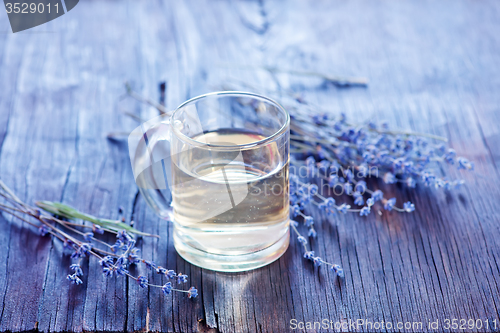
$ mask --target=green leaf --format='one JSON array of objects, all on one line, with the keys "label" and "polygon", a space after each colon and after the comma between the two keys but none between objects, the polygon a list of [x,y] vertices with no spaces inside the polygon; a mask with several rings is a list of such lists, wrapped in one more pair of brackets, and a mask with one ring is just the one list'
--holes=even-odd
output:
[{"label": "green leaf", "polygon": [[61,203],[48,201],[37,201],[35,204],[40,208],[50,213],[73,220],[78,219],[84,220],[116,232],[124,230],[130,233],[136,234],[141,236],[158,237],[159,239],[159,236],[142,232],[134,228],[127,224],[117,221],[108,219],[104,219],[98,218],[88,214],[83,213],[70,206]]}]

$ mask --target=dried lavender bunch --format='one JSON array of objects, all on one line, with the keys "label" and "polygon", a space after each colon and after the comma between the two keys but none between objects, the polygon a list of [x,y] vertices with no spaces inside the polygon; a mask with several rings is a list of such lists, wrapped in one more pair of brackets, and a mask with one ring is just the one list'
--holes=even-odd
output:
[{"label": "dried lavender bunch", "polygon": [[[137,282],[141,288],[155,287],[160,288],[165,295],[169,294],[173,291],[186,293],[189,298],[195,298],[198,294],[197,288],[192,287],[187,290],[174,288],[174,284],[179,285],[187,283],[188,276],[156,265],[154,262],[145,260],[139,256],[139,249],[135,247],[136,241],[130,234],[155,237],[159,236],[143,233],[122,222],[96,218],[90,215],[82,213],[73,208],[63,204],[45,201],[36,203],[39,207],[57,216],[49,215],[37,208],[28,205],[23,202],[0,180],[0,197],[5,198],[5,204],[0,203],[0,210],[13,216],[36,228],[40,236],[50,235],[63,242],[64,246],[71,254],[73,262],[70,266],[71,273],[66,278],[73,284],[82,284],[83,271],[80,263],[84,258],[92,256],[98,259],[104,276],[108,277],[117,276],[125,276]],[[149,270],[165,276],[168,281],[163,285],[150,284],[146,276],[133,276],[129,271],[129,266],[143,264]],[[106,233],[116,234],[116,242],[111,245],[95,236]],[[92,222],[92,226],[64,220],[58,217],[74,220],[79,219]],[[64,227],[67,232],[55,227],[57,225]],[[92,229],[89,231],[81,231],[80,228]]]},{"label": "dried lavender bunch", "polygon": [[[314,220],[307,212],[313,209],[317,209],[329,216],[336,214],[357,213],[361,216],[368,216],[372,211],[373,206],[380,203],[384,210],[410,213],[415,210],[415,205],[409,201],[398,207],[395,198],[386,198],[381,189],[368,188],[367,181],[371,178],[380,178],[387,184],[403,183],[413,189],[419,184],[440,188],[450,189],[462,186],[463,180],[450,180],[446,177],[439,177],[437,170],[443,170],[443,164],[456,165],[458,169],[473,170],[475,164],[462,157],[458,157],[454,150],[445,146],[447,139],[436,135],[389,129],[385,122],[379,125],[374,122],[355,124],[348,122],[344,113],[337,117],[308,101],[301,95],[291,90],[281,89],[274,91],[243,82],[227,83],[232,80],[226,80],[222,90],[239,90],[243,87],[281,100],[290,113],[291,121],[290,150],[291,154],[290,201],[292,218],[302,219],[309,238],[317,237]],[[307,248],[307,240],[299,231],[299,222],[291,219],[291,227],[304,249],[304,258],[314,262],[315,266],[327,265],[341,278],[345,273],[339,265],[326,262]],[[127,95],[142,101],[147,100],[134,93],[127,87]],[[332,196],[342,197],[344,202],[338,203]],[[160,113],[165,110],[158,108]],[[357,206],[353,208],[350,202]]]}]

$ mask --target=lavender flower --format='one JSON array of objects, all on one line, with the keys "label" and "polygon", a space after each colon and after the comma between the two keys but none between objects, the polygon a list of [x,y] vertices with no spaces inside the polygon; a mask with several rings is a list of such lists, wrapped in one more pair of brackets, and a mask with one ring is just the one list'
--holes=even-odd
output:
[{"label": "lavender flower", "polygon": [[90,243],[91,242],[93,237],[94,237],[94,233],[92,232],[88,232],[83,235],[83,236],[85,240],[86,241]]},{"label": "lavender flower", "polygon": [[79,247],[71,256],[71,258],[80,258],[84,257],[89,254],[90,254],[91,249],[91,245],[87,243],[82,243]]},{"label": "lavender flower", "polygon": [[414,211],[415,209],[415,208],[414,204],[408,201],[404,203],[404,210],[409,213]]},{"label": "lavender flower", "polygon": [[310,184],[309,187],[309,193],[310,195],[314,195],[318,193],[318,186],[315,184]]},{"label": "lavender flower", "polygon": [[361,194],[365,193],[365,192],[367,188],[366,182],[362,180],[359,180],[355,186],[355,191]]},{"label": "lavender flower", "polygon": [[461,157],[457,159],[458,165],[458,169],[474,170],[474,165],[473,163],[468,161],[466,158]]},{"label": "lavender flower", "polygon": [[355,197],[354,204],[355,204],[359,206],[362,206],[364,204],[364,200],[362,195],[358,192],[354,192],[353,195],[354,199]]},{"label": "lavender flower", "polygon": [[75,274],[71,275],[67,275],[67,279],[73,284],[74,284],[78,285],[83,283],[83,281]]},{"label": "lavender flower", "polygon": [[164,275],[167,271],[168,270],[160,266],[159,265],[156,269],[156,273],[158,274],[162,274]]},{"label": "lavender flower", "polygon": [[116,237],[122,242],[126,244],[133,239],[125,230],[120,230],[117,234],[117,236]]},{"label": "lavender flower", "polygon": [[188,297],[191,298],[196,298],[198,295],[198,290],[196,288],[192,287],[188,290]]},{"label": "lavender flower", "polygon": [[181,273],[180,272],[177,276],[177,283],[179,284],[188,282],[187,281],[188,276]]},{"label": "lavender flower", "polygon": [[99,261],[99,263],[101,266],[102,267],[107,267],[113,265],[114,259],[113,261],[113,257],[109,256],[107,256],[103,258]]},{"label": "lavender flower", "polygon": [[107,277],[112,277],[116,269],[114,266],[105,266],[107,267],[103,267],[102,271],[104,276]]},{"label": "lavender flower", "polygon": [[322,262],[322,259],[319,257],[315,257],[313,258],[314,266],[317,267],[321,266]]},{"label": "lavender flower", "polygon": [[373,198],[374,201],[379,201],[383,199],[383,192],[379,190],[377,190],[372,193],[371,198]]},{"label": "lavender flower", "polygon": [[153,261],[143,260],[144,265],[145,263],[146,268],[153,270],[156,270],[157,266]]},{"label": "lavender flower", "polygon": [[345,183],[344,186],[344,190],[347,195],[351,195],[352,193],[353,187],[351,183]]},{"label": "lavender flower", "polygon": [[368,206],[363,207],[360,211],[360,216],[368,216],[370,213],[370,207]]},{"label": "lavender flower", "polygon": [[119,252],[122,248],[123,244],[121,240],[118,239],[110,248],[113,253],[115,253]]},{"label": "lavender flower", "polygon": [[336,209],[340,212],[346,214],[347,212],[351,207],[351,206],[347,204],[343,204],[341,205]]},{"label": "lavender flower", "polygon": [[138,276],[137,278],[137,282],[141,288],[147,288],[148,286],[148,279],[146,277],[142,276]]},{"label": "lavender flower", "polygon": [[411,177],[407,177],[406,179],[406,183],[408,187],[413,188],[417,187],[416,186],[416,181]]},{"label": "lavender flower", "polygon": [[391,211],[393,208],[396,202],[396,198],[390,198],[392,199],[388,199],[384,205],[384,209],[388,211]]},{"label": "lavender flower", "polygon": [[390,172],[389,172],[384,175],[384,182],[387,184],[394,184],[396,181],[396,179],[394,175]]},{"label": "lavender flower", "polygon": [[314,251],[306,251],[304,254],[304,258],[309,260],[313,260],[314,256]]},{"label": "lavender flower", "polygon": [[170,294],[173,288],[172,289],[172,284],[171,282],[167,282],[166,284],[162,286],[162,290],[165,295],[166,295]]},{"label": "lavender flower", "polygon": [[47,235],[50,231],[50,229],[45,225],[43,225],[39,227],[38,232],[39,230],[39,235],[42,236],[43,236]]},{"label": "lavender flower", "polygon": [[337,175],[333,174],[331,174],[329,178],[329,186],[333,188],[339,181],[339,177]]},{"label": "lavender flower", "polygon": [[165,276],[169,279],[174,279],[177,275],[175,271],[173,270],[167,270],[167,273],[166,271]]},{"label": "lavender flower", "polygon": [[74,271],[74,275],[79,276],[83,276],[83,272],[80,266],[80,264],[72,264],[71,266],[70,264],[70,269]]},{"label": "lavender flower", "polygon": [[127,270],[125,265],[118,264],[116,267],[116,272],[117,276],[124,276],[129,273],[128,270]]},{"label": "lavender flower", "polygon": [[344,272],[341,266],[340,266],[336,264],[335,264],[331,266],[331,270],[335,272],[339,278],[343,278],[344,276]]},{"label": "lavender flower", "polygon": [[104,234],[104,230],[101,226],[94,224],[92,226],[92,230],[94,234]]}]

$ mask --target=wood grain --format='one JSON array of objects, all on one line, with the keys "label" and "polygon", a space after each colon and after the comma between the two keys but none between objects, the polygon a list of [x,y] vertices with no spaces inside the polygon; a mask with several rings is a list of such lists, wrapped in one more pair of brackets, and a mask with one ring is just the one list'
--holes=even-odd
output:
[{"label": "wood grain", "polygon": [[[495,320],[500,324],[500,215],[498,211],[500,175],[500,94],[500,3],[493,1],[322,1],[154,1],[87,1],[81,1],[71,12],[44,25],[12,35],[6,15],[0,16],[0,177],[24,200],[59,200],[87,212],[109,218],[118,218],[118,207],[123,205],[127,221],[134,220],[139,229],[161,235],[161,240],[145,239],[139,244],[144,257],[188,275],[201,294],[193,301],[179,295],[165,296],[153,289],[148,291],[125,279],[104,279],[96,261],[84,262],[84,284],[77,287],[66,283],[70,263],[58,242],[38,237],[33,229],[6,215],[0,216],[0,331],[61,331],[262,332],[288,332],[291,318],[300,321],[346,321],[360,319],[389,322],[441,321],[449,318]],[[319,238],[311,244],[318,255],[343,266],[347,277],[341,282],[324,269],[315,269],[303,260],[295,239],[281,260],[259,270],[236,274],[215,273],[188,264],[176,254],[171,237],[172,226],[158,219],[147,207],[134,182],[125,141],[105,139],[108,132],[130,132],[138,123],[120,113],[123,109],[149,119],[157,111],[130,100],[120,100],[127,80],[143,95],[159,99],[158,82],[167,81],[166,106],[171,109],[190,97],[225,87],[230,83],[245,82],[267,90],[294,89],[313,102],[355,120],[384,119],[392,126],[445,136],[457,153],[476,162],[475,173],[463,173],[450,169],[451,176],[467,181],[464,188],[450,192],[421,188],[414,191],[374,183],[400,202],[411,200],[418,209],[412,214],[384,213],[362,218],[352,215],[329,218],[317,215]],[[255,67],[265,66],[318,71],[334,75],[365,76],[371,80],[368,88],[339,88],[318,79],[268,73]]]}]

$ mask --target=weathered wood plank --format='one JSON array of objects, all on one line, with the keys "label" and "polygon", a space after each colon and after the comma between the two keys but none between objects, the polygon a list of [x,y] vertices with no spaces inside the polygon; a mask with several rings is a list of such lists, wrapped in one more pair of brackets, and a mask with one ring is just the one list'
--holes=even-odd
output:
[{"label": "weathered wood plank", "polygon": [[[190,276],[190,283],[199,287],[200,297],[193,301],[179,295],[166,297],[156,290],[143,290],[131,281],[104,278],[95,260],[86,263],[84,284],[78,287],[67,284],[69,259],[62,259],[62,245],[39,238],[32,229],[13,219],[0,217],[0,330],[83,331],[138,331],[193,332],[199,330],[274,332],[289,330],[289,321],[352,320],[364,318],[374,321],[423,321],[451,318],[500,320],[500,218],[496,205],[500,198],[499,179],[499,57],[500,5],[496,2],[447,1],[439,3],[409,1],[349,2],[282,3],[259,1],[133,2],[85,1],[65,16],[25,33],[0,35],[0,177],[28,202],[38,199],[61,200],[89,213],[118,219],[118,206],[124,206],[127,220],[135,219],[137,228],[162,235],[162,240],[144,239],[139,243],[144,257]],[[288,87],[303,92],[306,99],[355,120],[386,119],[390,125],[445,136],[458,153],[476,162],[475,173],[450,173],[467,181],[467,186],[452,193],[422,188],[413,192],[373,182],[400,202],[411,200],[418,208],[414,214],[383,213],[364,218],[352,215],[329,218],[317,214],[319,236],[312,248],[326,260],[343,264],[347,278],[340,282],[324,269],[316,270],[303,261],[295,240],[280,261],[250,273],[232,274],[217,273],[190,266],[176,254],[171,240],[172,226],[154,216],[138,193],[130,169],[125,142],[105,140],[110,131],[131,131],[138,123],[120,114],[123,107],[148,119],[156,111],[131,101],[119,102],[125,79],[146,96],[158,98],[158,82],[167,80],[166,106],[171,109],[188,98],[222,87],[234,79],[271,90]],[[317,80],[244,68],[269,65],[353,76],[364,75],[371,80],[368,88],[340,89]],[[145,274],[143,266],[133,273]]]}]

